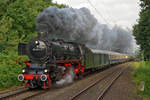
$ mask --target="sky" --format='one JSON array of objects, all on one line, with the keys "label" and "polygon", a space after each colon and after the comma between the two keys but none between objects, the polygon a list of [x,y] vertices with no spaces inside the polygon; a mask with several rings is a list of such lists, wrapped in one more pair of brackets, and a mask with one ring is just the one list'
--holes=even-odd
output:
[{"label": "sky", "polygon": [[[88,8],[91,12],[101,24],[109,24],[107,25],[112,26],[116,25],[120,26],[124,28],[128,28],[132,29],[132,26],[137,23],[137,21],[139,17],[139,13],[140,9],[139,4],[139,0],[53,0],[53,2],[58,2],[56,3],[63,4],[61,3],[68,5],[73,8],[79,8],[84,7]],[[90,1],[94,7],[92,7],[88,1]],[[96,7],[97,11],[95,9]]]}]

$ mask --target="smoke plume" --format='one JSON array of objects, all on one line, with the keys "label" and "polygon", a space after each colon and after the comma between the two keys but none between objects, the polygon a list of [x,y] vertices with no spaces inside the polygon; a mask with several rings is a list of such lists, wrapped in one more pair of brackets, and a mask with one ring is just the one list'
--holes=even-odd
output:
[{"label": "smoke plume", "polygon": [[54,6],[52,7],[46,8],[42,13],[37,16],[37,18],[36,27],[39,33],[44,33],[41,35],[51,38],[61,38],[68,41],[73,41],[81,43],[83,43],[87,46],[94,49],[109,50],[118,52],[122,53],[126,53],[130,54],[134,52],[134,48],[135,42],[134,38],[132,35],[132,31],[130,30],[124,29],[118,26],[114,26],[113,28],[108,27],[108,25],[102,24],[100,24],[90,12],[87,8],[73,9],[75,8],[62,8],[60,9]]}]

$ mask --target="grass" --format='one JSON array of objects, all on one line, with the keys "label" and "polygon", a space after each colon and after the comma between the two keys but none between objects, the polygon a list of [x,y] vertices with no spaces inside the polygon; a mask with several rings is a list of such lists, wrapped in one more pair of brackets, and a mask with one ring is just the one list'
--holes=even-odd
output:
[{"label": "grass", "polygon": [[141,84],[141,82],[144,82],[144,91],[140,91],[140,89],[137,90],[137,93],[143,97],[144,97],[145,100],[150,100],[150,61],[143,61],[139,62],[133,62],[131,65],[135,67],[135,69],[133,73],[134,80],[135,82],[138,86],[139,88]]}]

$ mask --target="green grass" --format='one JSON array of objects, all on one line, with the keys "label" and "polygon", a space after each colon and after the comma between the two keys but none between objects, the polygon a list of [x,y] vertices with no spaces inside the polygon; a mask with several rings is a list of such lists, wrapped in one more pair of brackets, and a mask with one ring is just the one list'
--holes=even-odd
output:
[{"label": "green grass", "polygon": [[[150,61],[145,61],[147,62],[144,61],[140,61],[142,62],[135,62],[131,64],[135,67],[135,70],[133,74],[134,80],[137,85],[140,86],[140,83],[143,82],[145,83],[145,86],[144,91],[140,91],[138,88],[137,92],[138,94],[144,97],[144,98],[149,98],[149,99],[150,100],[150,65]],[[145,99],[147,100],[149,100],[147,99]]]}]

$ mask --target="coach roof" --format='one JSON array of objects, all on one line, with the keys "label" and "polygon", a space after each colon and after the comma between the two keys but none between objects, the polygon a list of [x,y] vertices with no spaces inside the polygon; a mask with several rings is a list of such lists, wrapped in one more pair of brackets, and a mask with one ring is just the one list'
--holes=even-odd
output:
[{"label": "coach roof", "polygon": [[92,52],[98,54],[107,54],[116,55],[120,55],[129,56],[127,54],[123,54],[111,51],[101,50],[94,49],[90,49],[91,51]]}]

